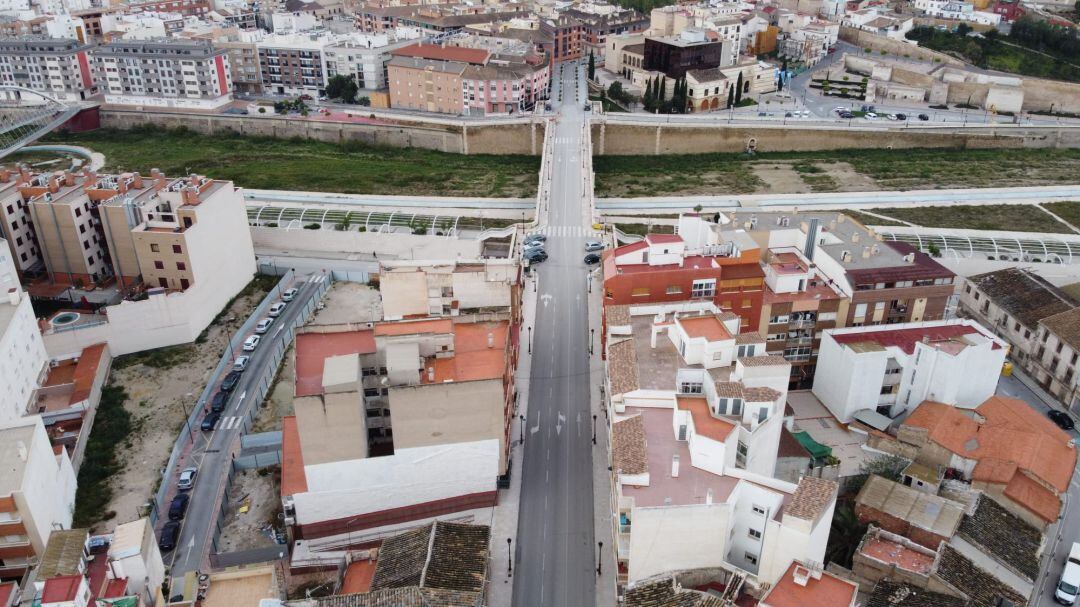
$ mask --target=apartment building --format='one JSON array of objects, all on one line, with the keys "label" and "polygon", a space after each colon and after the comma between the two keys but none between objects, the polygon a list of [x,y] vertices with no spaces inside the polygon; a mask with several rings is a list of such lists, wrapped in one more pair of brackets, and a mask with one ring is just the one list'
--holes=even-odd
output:
[{"label": "apartment building", "polygon": [[74,508],[76,476],[65,452],[55,454],[40,417],[32,416],[0,428],[0,468],[5,471],[0,477],[0,530],[4,531],[0,539],[0,580],[21,579],[33,564],[42,559],[52,530],[70,528]]},{"label": "apartment building", "polygon": [[114,41],[97,47],[91,52],[96,68],[96,78],[105,96],[105,102],[110,104],[199,109],[215,109],[231,100],[232,82],[226,50],[214,48],[209,41],[169,39],[148,41]]},{"label": "apartment building", "polygon": [[1029,270],[1018,268],[1007,268],[1002,270],[976,275],[963,279],[959,302],[961,314],[973,318],[992,330],[1010,345],[1008,356],[1020,367],[1070,408],[1078,404],[1076,389],[1076,349],[1072,329],[1080,302]]},{"label": "apartment building", "polygon": [[644,32],[650,25],[649,17],[633,9],[606,4],[582,4],[566,10],[562,13],[576,21],[581,25],[580,39],[583,56],[593,55],[598,65],[602,65],[608,37]]},{"label": "apartment building", "polygon": [[384,262],[380,265],[379,286],[384,320],[398,320],[428,316],[456,316],[493,310],[515,310],[520,297],[520,266],[511,259],[490,259],[481,261],[466,261],[442,263],[398,261]]},{"label": "apartment building", "polygon": [[579,59],[585,55],[583,44],[583,24],[575,18],[564,14],[553,18],[540,20],[539,29],[544,39],[543,47],[554,63]]},{"label": "apartment building", "polygon": [[178,13],[186,17],[192,16],[201,17],[211,12],[213,9],[212,3],[208,0],[150,0],[152,1],[132,3],[127,5],[128,9],[133,11],[150,12]]},{"label": "apartment building", "polygon": [[247,94],[260,94],[263,89],[263,82],[257,41],[265,34],[261,31],[242,31],[232,35],[215,39],[213,42],[214,48],[226,51],[232,84],[235,92]]},{"label": "apartment building", "polygon": [[27,413],[27,405],[45,372],[48,359],[29,297],[21,289],[15,266],[5,246],[0,246],[0,290],[2,294],[0,301],[0,360],[6,361],[0,367],[0,385],[4,385],[4,390],[0,390],[0,425],[15,421]]},{"label": "apartment building", "polygon": [[326,48],[341,41],[343,37],[322,30],[310,32],[267,35],[257,43],[263,90],[271,94],[286,95],[301,95],[305,94],[317,97],[324,95],[327,78],[327,67]]},{"label": "apartment building", "polygon": [[0,167],[0,235],[6,240],[16,271],[21,275],[42,270],[43,263],[36,235],[34,231],[29,203],[23,196],[20,186],[38,177],[31,173],[26,165],[15,167]]},{"label": "apartment building", "polygon": [[324,48],[327,78],[337,75],[349,76],[356,82],[360,90],[384,90],[389,87],[388,66],[393,51],[413,43],[420,30],[399,29],[376,34],[355,34]]},{"label": "apartment building", "polygon": [[752,331],[758,328],[764,291],[764,272],[759,264],[760,254],[759,245],[744,231],[708,222],[695,215],[680,217],[677,234],[649,234],[641,241],[606,251],[602,260],[605,305],[634,305],[688,301],[708,301],[741,317],[740,330]]},{"label": "apartment building", "polygon": [[97,203],[85,190],[84,181],[93,178],[66,171],[61,173],[45,174],[21,186],[21,195],[28,201],[33,225],[47,271],[52,282],[80,287],[98,284],[112,276],[113,270]]},{"label": "apartment building", "polygon": [[62,101],[81,101],[97,92],[97,87],[91,67],[89,53],[91,46],[76,39],[60,39],[40,37],[0,40],[0,84],[29,88]]},{"label": "apartment building", "polygon": [[866,416],[868,411],[893,419],[907,414],[925,400],[972,410],[994,394],[1006,353],[1006,343],[976,322],[968,320],[953,320],[891,325],[884,327],[861,327],[824,330],[812,390],[838,421],[845,423]]}]

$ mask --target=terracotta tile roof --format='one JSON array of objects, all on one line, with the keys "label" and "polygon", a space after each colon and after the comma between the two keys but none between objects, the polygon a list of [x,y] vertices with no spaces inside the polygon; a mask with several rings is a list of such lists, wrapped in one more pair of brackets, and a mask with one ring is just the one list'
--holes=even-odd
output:
[{"label": "terracotta tile roof", "polygon": [[957,533],[968,541],[1025,576],[1030,581],[1034,581],[1039,573],[1039,558],[1043,537],[1040,531],[1006,509],[985,493],[980,499],[974,513],[963,518]]},{"label": "terracotta tile roof", "polygon": [[633,340],[629,339],[611,344],[608,348],[608,373],[612,395],[624,394],[638,389],[639,385],[638,379],[637,358]]},{"label": "terracotta tile roof", "polygon": [[849,284],[855,285],[884,282],[893,282],[924,279],[952,277],[956,275],[928,255],[919,251],[909,244],[897,241],[888,241],[881,244],[894,250],[902,256],[910,254],[914,254],[914,262],[909,264],[886,267],[847,270]]},{"label": "terracotta tile roof", "polygon": [[781,393],[774,389],[766,387],[752,387],[744,389],[745,400],[749,402],[775,402],[780,398]]},{"label": "terracotta tile roof", "polygon": [[631,474],[643,474],[648,472],[648,460],[643,419],[640,414],[635,416],[616,421],[612,424],[612,438],[613,468],[616,473]]},{"label": "terracotta tile roof", "polygon": [[610,305],[605,307],[605,313],[608,326],[619,325],[627,325],[631,324],[630,305]]},{"label": "terracotta tile roof", "polygon": [[677,318],[676,321],[691,339],[698,338],[704,338],[707,342],[712,342],[728,340],[732,337],[730,333],[724,325],[716,316],[710,315],[706,316],[692,316]]},{"label": "terracotta tile roof", "polygon": [[652,244],[675,243],[683,243],[683,238],[676,234],[662,234],[650,233],[645,236],[646,243]]},{"label": "terracotta tile roof", "polygon": [[383,540],[371,585],[372,590],[379,590],[412,586],[479,593],[483,590],[490,535],[490,527],[437,521],[431,524]]},{"label": "terracotta tile roof", "polygon": [[739,315],[727,310],[723,310],[715,316],[720,320],[725,322],[727,321],[741,319]]},{"label": "terracotta tile roof", "polygon": [[[1051,512],[1055,505],[1060,506],[1057,496],[1067,489],[1077,457],[1076,450],[1067,434],[1021,400],[994,395],[974,410],[984,421],[980,423],[954,407],[930,401],[920,404],[902,425],[927,429],[929,439],[961,457],[979,461],[972,473],[973,480],[1008,484],[1013,494],[1011,498],[1048,521],[1056,520],[1058,511]],[[1053,491],[1029,479],[1022,478],[1026,473],[1050,487]]]},{"label": "terracotta tile roof", "polygon": [[103,342],[84,348],[75,367],[73,380],[74,390],[70,398],[70,404],[75,404],[89,398],[106,345]]},{"label": "terracotta tile roof", "polygon": [[483,592],[467,592],[413,587],[385,589],[366,593],[333,596],[315,599],[315,604],[319,607],[479,607],[483,605]]},{"label": "terracotta tile roof", "polygon": [[1058,338],[1075,350],[1080,350],[1080,308],[1075,308],[1072,310],[1064,312],[1042,319],[1040,323],[1055,334]]},{"label": "terracotta tile roof", "polygon": [[802,444],[798,442],[786,426],[782,426],[780,439],[778,445],[777,456],[781,458],[786,457],[811,459],[811,455]]},{"label": "terracotta tile roof", "polygon": [[308,490],[299,433],[295,415],[282,417],[283,424],[282,429],[282,477],[280,491],[282,497],[306,492]]},{"label": "terracotta tile roof", "polygon": [[993,303],[1007,312],[1029,328],[1036,328],[1039,321],[1076,307],[1077,302],[1065,293],[1035,274],[1016,268],[1008,268],[1002,270],[971,276],[968,280],[980,291],[988,296]]},{"label": "terracotta tile roof", "polygon": [[759,603],[760,607],[845,607],[853,604],[859,587],[856,583],[842,579],[827,572],[821,572],[820,578],[809,577],[803,586],[795,581],[796,572],[805,575],[809,575],[807,568],[793,561],[776,585],[769,590]]},{"label": "terracotta tile roof", "polygon": [[418,321],[397,321],[382,323],[375,326],[374,333],[377,336],[409,335],[425,333],[451,333],[453,330],[453,322],[449,319],[427,319]]},{"label": "terracotta tile roof", "polygon": [[76,574],[49,578],[45,581],[41,599],[41,604],[70,602],[74,600],[80,585],[83,579],[82,575]]},{"label": "terracotta tile roof", "polygon": [[722,443],[735,428],[734,424],[712,416],[707,403],[703,398],[677,398],[677,404],[680,409],[690,411],[696,433]]},{"label": "terracotta tile roof", "polygon": [[464,47],[443,46],[439,45],[418,43],[394,50],[390,53],[395,56],[418,57],[426,59],[449,61],[454,61],[472,64],[486,64],[489,54],[487,50]]},{"label": "terracotta tile roof", "polygon": [[1016,605],[1027,605],[1026,599],[1001,582],[996,577],[977,566],[946,543],[942,548],[935,572],[937,576],[969,597],[971,607],[997,607],[1001,598],[1009,599]]},{"label": "terracotta tile roof", "polygon": [[756,331],[741,333],[735,337],[736,344],[750,344],[763,343],[767,340],[760,333]]},{"label": "terracotta tile roof", "polygon": [[[963,337],[969,335],[981,335],[978,329],[971,325],[956,324],[951,325],[928,326],[906,329],[888,329],[877,331],[838,332],[830,334],[838,344],[849,345],[871,343],[886,347],[898,347],[909,355],[914,353],[915,344],[927,340],[930,345],[943,342],[954,342],[963,346],[970,345],[963,341]],[[998,349],[1002,347],[995,342],[991,349]]]},{"label": "terracotta tile roof", "polygon": [[804,520],[815,521],[833,502],[836,496],[838,485],[835,481],[807,476],[800,480],[790,502],[785,508],[784,513]]},{"label": "terracotta tile roof", "polygon": [[783,356],[777,355],[767,355],[765,356],[743,357],[736,359],[746,367],[755,367],[777,365],[791,365]]},{"label": "terracotta tile roof", "polygon": [[880,580],[867,600],[866,607],[967,607],[967,601],[962,598],[950,595],[928,591],[908,584],[897,583],[887,580]]},{"label": "terracotta tile roof", "polygon": [[[943,537],[952,537],[961,522],[964,512],[963,505],[937,495],[920,491],[877,475],[870,475],[856,497],[856,504],[906,522],[913,526]],[[876,520],[875,516],[869,516],[869,520]]]},{"label": "terracotta tile roof", "polygon": [[680,586],[677,590],[674,578],[666,576],[655,580],[647,580],[636,584],[627,590],[623,602],[624,607],[724,607],[725,603],[718,597]]},{"label": "terracotta tile roof", "polygon": [[719,398],[744,398],[744,385],[740,382],[719,381],[714,384]]}]

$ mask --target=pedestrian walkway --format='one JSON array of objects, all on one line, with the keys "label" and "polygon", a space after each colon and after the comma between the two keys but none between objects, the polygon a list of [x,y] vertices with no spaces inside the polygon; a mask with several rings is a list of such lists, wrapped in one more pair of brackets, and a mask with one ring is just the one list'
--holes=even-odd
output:
[{"label": "pedestrian walkway", "polygon": [[539,227],[535,232],[543,234],[552,238],[564,237],[567,238],[579,238],[584,237],[599,238],[603,235],[602,231],[596,230],[579,225],[558,225],[550,226]]},{"label": "pedestrian walkway", "polygon": [[595,428],[595,444],[593,452],[593,475],[595,540],[604,544],[604,549],[598,550],[599,558],[595,597],[597,607],[609,607],[616,604],[617,568],[614,549],[616,541],[612,524],[612,475],[610,469],[610,427],[609,412],[605,405],[602,387],[605,382],[605,370],[601,352],[602,310],[602,274],[596,273],[589,282],[588,305],[590,334],[595,336],[591,345],[592,354],[590,358],[590,395],[592,412],[596,419]]}]

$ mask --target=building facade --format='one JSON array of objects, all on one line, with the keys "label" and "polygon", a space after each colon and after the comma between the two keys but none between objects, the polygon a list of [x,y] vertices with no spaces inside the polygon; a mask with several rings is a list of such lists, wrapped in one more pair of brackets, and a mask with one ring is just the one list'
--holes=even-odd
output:
[{"label": "building facade", "polygon": [[91,66],[89,53],[91,46],[74,39],[24,38],[0,40],[0,84],[20,86],[34,90],[62,101],[80,101],[98,92]]},{"label": "building facade", "polygon": [[92,51],[98,80],[106,102],[111,104],[202,109],[213,109],[228,103],[231,98],[232,80],[227,53],[205,41],[171,40],[167,41],[118,41],[101,45]]}]

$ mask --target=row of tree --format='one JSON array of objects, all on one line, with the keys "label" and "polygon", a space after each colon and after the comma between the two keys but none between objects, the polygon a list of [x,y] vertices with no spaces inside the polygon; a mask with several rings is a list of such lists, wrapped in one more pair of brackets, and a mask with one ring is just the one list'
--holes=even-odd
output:
[{"label": "row of tree", "polygon": [[[671,98],[667,99],[667,80],[665,76],[647,80],[645,93],[642,98],[642,103],[646,110],[651,112],[672,113],[685,113],[690,107],[690,99],[688,83],[685,77],[675,79]],[[741,103],[744,84],[743,76],[740,71],[736,83],[729,85],[727,93],[726,106],[729,109]]]}]

